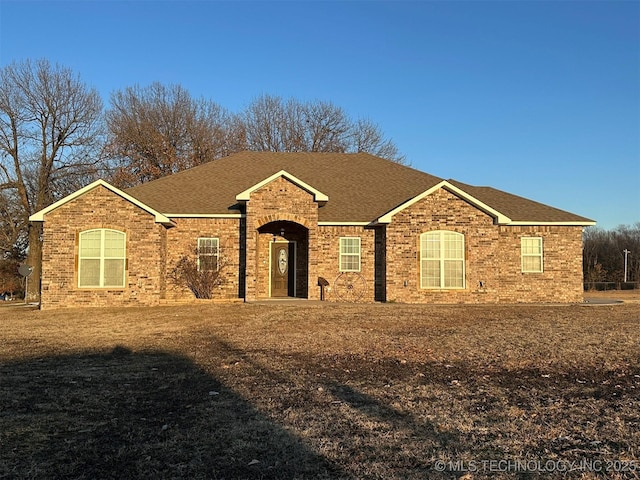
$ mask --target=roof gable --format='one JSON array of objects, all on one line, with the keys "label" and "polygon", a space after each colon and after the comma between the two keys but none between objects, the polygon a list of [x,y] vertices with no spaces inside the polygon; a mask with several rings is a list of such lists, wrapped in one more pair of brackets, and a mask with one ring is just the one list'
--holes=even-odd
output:
[{"label": "roof gable", "polygon": [[451,180],[444,180],[378,218],[377,222],[385,224],[390,223],[394,215],[409,207],[437,190],[442,188],[450,192],[494,218],[495,222],[500,225],[571,225],[580,226],[595,225],[594,221],[530,200],[488,187],[475,187]]},{"label": "roof gable", "polygon": [[305,190],[314,196],[314,201],[319,202],[328,202],[329,197],[296,177],[283,170],[280,171],[259,182],[235,196],[237,201],[249,201],[251,193],[278,178],[283,177],[299,187]]},{"label": "roof gable", "polygon": [[551,225],[584,226],[596,225],[595,221],[542,203],[489,187],[468,185],[449,178],[448,183],[457,187],[482,202],[499,211],[511,220],[506,225]]},{"label": "roof gable", "polygon": [[132,203],[143,210],[154,216],[156,223],[160,223],[169,226],[174,226],[173,222],[168,218],[142,202],[111,185],[103,180],[98,180],[61,199],[49,206],[35,213],[29,217],[29,221],[36,222],[44,222],[44,216],[54,210],[98,187],[101,186],[107,189],[126,200]]},{"label": "roof gable", "polygon": [[445,180],[441,182],[409,200],[377,219],[378,223],[390,223],[394,215],[407,208],[436,191],[442,188],[465,200],[469,203],[491,216],[500,224],[507,224],[511,222],[510,218],[455,186]]}]

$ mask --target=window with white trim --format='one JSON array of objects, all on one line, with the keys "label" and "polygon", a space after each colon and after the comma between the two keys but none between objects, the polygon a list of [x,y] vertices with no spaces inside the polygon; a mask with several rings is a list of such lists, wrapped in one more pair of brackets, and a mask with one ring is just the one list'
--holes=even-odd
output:
[{"label": "window with white trim", "polygon": [[340,272],[359,272],[361,269],[361,241],[360,237],[341,237],[340,240],[339,262]]},{"label": "window with white trim", "polygon": [[123,288],[125,284],[126,256],[126,236],[124,232],[110,229],[95,229],[81,232],[79,236],[78,271],[78,287],[83,288]]},{"label": "window with white trim", "polygon": [[218,269],[219,249],[219,238],[198,238],[198,247],[197,251],[198,261],[198,271],[215,271]]},{"label": "window with white trim", "polygon": [[420,282],[421,288],[442,289],[463,289],[465,285],[465,258],[464,235],[460,233],[451,231],[433,231],[420,234]]},{"label": "window with white trim", "polygon": [[542,237],[521,237],[521,271],[524,273],[539,273],[543,272],[543,241]]}]

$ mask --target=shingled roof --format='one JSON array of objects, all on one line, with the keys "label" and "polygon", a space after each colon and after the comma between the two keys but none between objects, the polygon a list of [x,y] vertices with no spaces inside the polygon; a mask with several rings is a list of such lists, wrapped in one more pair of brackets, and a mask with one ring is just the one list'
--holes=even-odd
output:
[{"label": "shingled roof", "polygon": [[[128,189],[126,193],[167,216],[239,213],[237,195],[282,170],[329,197],[329,201],[319,209],[319,222],[372,222],[415,197],[443,182],[441,178],[365,153],[320,153],[242,152]],[[592,224],[591,220],[488,187],[475,187],[451,180],[444,182],[456,187],[513,220],[522,222]]]},{"label": "shingled roof", "polygon": [[587,225],[595,224],[595,221],[572,213],[512,194],[486,186],[472,186],[452,179],[447,181],[475,198],[490,206],[504,215],[510,218],[513,222],[542,223],[573,223]]}]

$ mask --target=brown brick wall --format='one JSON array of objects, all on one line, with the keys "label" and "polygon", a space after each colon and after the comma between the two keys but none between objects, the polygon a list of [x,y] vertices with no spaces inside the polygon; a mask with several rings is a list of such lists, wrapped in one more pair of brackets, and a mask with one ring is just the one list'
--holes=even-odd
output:
[{"label": "brown brick wall", "polygon": [[[582,302],[582,227],[546,226],[495,226],[491,217],[442,188],[395,215],[386,230],[387,244],[386,256],[387,300],[392,301],[419,303],[562,302]],[[450,230],[465,234],[465,288],[461,290],[436,290],[420,288],[419,251],[419,237],[421,233],[435,230]],[[524,236],[543,237],[544,273],[521,273],[520,239]]]},{"label": "brown brick wall", "polygon": [[213,299],[227,299],[238,298],[239,294],[240,256],[240,238],[239,219],[231,218],[171,218],[177,226],[168,230],[167,235],[167,257],[166,268],[168,273],[166,299],[171,300],[177,300],[187,298],[194,298],[193,294],[186,288],[175,283],[171,278],[171,273],[179,259],[185,256],[192,258],[196,257],[198,238],[218,238],[222,280],[213,293]]},{"label": "brown brick wall", "polygon": [[[373,302],[375,297],[375,233],[373,229],[360,226],[319,226],[318,231],[318,275],[329,282],[329,288],[325,290],[325,300],[332,301],[351,300],[365,302]],[[361,271],[356,273],[345,273],[341,276],[339,261],[339,246],[341,237],[359,237],[361,245]],[[346,288],[350,283],[354,286],[350,293]]]},{"label": "brown brick wall", "polygon": [[[175,227],[168,228],[156,223],[152,215],[103,187],[98,187],[45,215],[42,285],[42,307],[148,305],[194,298],[191,292],[173,283],[169,274],[181,256],[195,254],[198,237],[220,238],[220,252],[226,264],[223,271],[224,281],[213,295],[219,299],[246,298],[252,300],[269,296],[269,269],[270,241],[284,239],[296,242],[297,297],[320,299],[319,276],[330,282],[324,298],[330,301],[339,300],[340,278],[349,277],[356,287],[365,289],[359,301],[383,300],[415,303],[582,302],[582,227],[544,226],[497,226],[491,217],[443,188],[395,215],[390,225],[373,228],[360,226],[318,226],[318,205],[311,194],[283,178],[278,178],[252,193],[246,209],[246,219],[174,218]],[[77,241],[79,232],[94,228],[113,228],[127,234],[127,264],[125,289],[86,289],[77,287]],[[452,230],[465,235],[465,288],[460,290],[420,289],[419,238],[421,233],[434,230]],[[521,273],[520,240],[523,236],[543,237],[544,273]],[[339,277],[339,238],[352,236],[361,238],[361,272]],[[279,236],[281,227],[285,229],[284,237]]]},{"label": "brown brick wall", "polygon": [[[41,305],[43,309],[78,306],[156,305],[164,294],[164,264],[163,248],[166,243],[166,227],[155,222],[153,216],[103,187],[97,187],[45,215],[43,242],[43,253]],[[78,249],[77,241],[79,232],[95,228],[110,228],[126,233],[127,263],[125,288],[79,288],[76,270]]]},{"label": "brown brick wall", "polygon": [[[306,292],[300,291],[305,285],[299,277],[298,296],[319,300],[319,289],[316,285],[318,276],[317,234],[318,205],[314,200],[313,195],[283,177],[279,177],[251,193],[246,209],[246,270],[246,300],[253,300],[266,297],[268,293],[269,271],[269,240],[273,238],[273,233],[266,226],[273,222],[292,222],[303,226],[307,232],[307,251]],[[300,240],[300,229],[296,229],[296,241]],[[285,239],[293,240],[285,232]],[[299,249],[305,247],[299,242]]]}]

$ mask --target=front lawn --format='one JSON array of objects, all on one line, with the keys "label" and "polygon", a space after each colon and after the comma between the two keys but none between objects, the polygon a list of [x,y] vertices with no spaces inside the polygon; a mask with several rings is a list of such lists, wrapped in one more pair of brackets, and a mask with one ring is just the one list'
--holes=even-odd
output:
[{"label": "front lawn", "polygon": [[299,305],[207,305],[180,307],[40,311],[17,307],[0,308],[0,478],[183,478],[187,479],[289,478],[640,478],[640,309],[638,304],[607,306],[507,306]]}]

